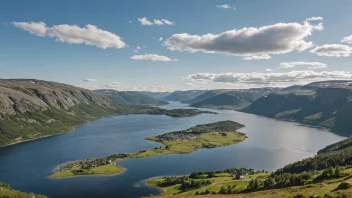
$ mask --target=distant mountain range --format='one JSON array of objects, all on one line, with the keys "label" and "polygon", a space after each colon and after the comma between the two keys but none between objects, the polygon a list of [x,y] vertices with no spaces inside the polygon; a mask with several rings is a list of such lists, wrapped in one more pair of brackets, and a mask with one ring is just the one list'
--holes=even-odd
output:
[{"label": "distant mountain range", "polygon": [[325,81],[323,82],[317,82],[302,86],[299,90],[287,92],[282,92],[272,93],[266,96],[261,97],[254,102],[242,111],[275,118],[293,121],[295,121],[306,124],[322,126],[329,128],[334,132],[344,136],[352,136],[352,86],[351,81]]},{"label": "distant mountain range", "polygon": [[101,89],[99,90],[95,90],[96,93],[104,95],[109,98],[114,102],[118,104],[135,105],[152,105],[159,106],[168,104],[168,102],[155,99],[144,92],[130,91],[119,91],[108,89]]},{"label": "distant mountain range", "polygon": [[247,106],[258,98],[269,93],[280,91],[282,89],[276,88],[257,88],[253,89],[241,89],[231,90],[227,89],[213,90],[208,91],[201,95],[188,101],[183,102],[188,104],[193,107],[214,108],[233,109],[237,109],[242,108]]},{"label": "distant mountain range", "polygon": [[176,91],[167,96],[163,98],[163,100],[172,101],[187,101],[192,99],[206,92],[206,90],[190,90],[186,91]]}]

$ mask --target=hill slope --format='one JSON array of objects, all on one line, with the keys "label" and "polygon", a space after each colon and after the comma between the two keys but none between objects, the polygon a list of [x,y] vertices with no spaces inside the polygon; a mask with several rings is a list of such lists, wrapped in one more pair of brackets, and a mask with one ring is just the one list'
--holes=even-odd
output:
[{"label": "hill slope", "polygon": [[187,101],[183,101],[183,103],[186,103],[191,105],[208,99],[218,95],[224,93],[231,91],[231,90],[222,89],[220,90],[210,90],[192,99]]},{"label": "hill slope", "polygon": [[236,108],[242,108],[245,106],[247,106],[252,102],[259,97],[259,93],[257,92],[236,91],[231,91],[229,92],[223,93],[215,96],[208,99],[203,100],[197,103],[191,105],[191,106],[196,107],[215,107],[222,108],[220,107],[229,108],[229,107]]},{"label": "hill slope", "polygon": [[115,105],[106,97],[85,89],[79,88],[64,84],[45,81],[33,80],[0,80],[0,146],[4,145],[61,133],[73,130],[75,126],[102,116],[117,112],[122,109]]},{"label": "hill slope", "polygon": [[175,101],[187,101],[192,99],[206,92],[206,90],[190,90],[186,91],[176,91],[167,96],[163,98],[164,100]]},{"label": "hill slope", "polygon": [[111,101],[112,101],[118,104],[137,105],[153,105],[157,106],[169,104],[165,101],[161,101],[157,100],[150,96],[141,92],[131,91],[119,91],[106,89],[102,89],[100,90],[95,90],[96,93],[104,95],[111,99]]},{"label": "hill slope", "polygon": [[101,117],[109,115],[113,115],[144,113],[150,114],[165,115],[173,117],[181,117],[198,115],[204,112],[192,109],[179,109],[169,110],[152,107],[127,105],[115,104],[107,97],[88,90],[64,84],[38,80],[0,80],[0,146],[12,144],[44,137],[73,131],[75,127],[86,122],[93,121]]},{"label": "hill slope", "polygon": [[326,88],[319,88],[315,90],[304,90],[292,92],[274,93],[268,95],[260,98],[244,109],[242,111],[275,118],[300,122],[306,124],[322,126],[330,128],[336,133],[346,136],[352,135],[352,131],[350,130],[352,127],[352,93],[350,87],[328,87]]}]

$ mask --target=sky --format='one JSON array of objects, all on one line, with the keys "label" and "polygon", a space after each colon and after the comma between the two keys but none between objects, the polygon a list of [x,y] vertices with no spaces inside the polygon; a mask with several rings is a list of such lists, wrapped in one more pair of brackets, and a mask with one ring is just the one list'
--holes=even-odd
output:
[{"label": "sky", "polygon": [[59,82],[91,89],[100,89],[166,91],[198,89],[244,88],[259,87],[281,87],[297,84],[305,84],[314,81],[336,79],[352,79],[351,57],[352,53],[352,0],[299,0],[293,1],[271,0],[262,1],[234,0],[180,0],[176,1],[156,0],[127,0],[123,1],[107,0],[94,1],[78,0],[62,0],[58,1],[36,0],[27,1],[17,0],[2,0],[0,6],[0,77],[5,79],[14,78],[39,79]]}]

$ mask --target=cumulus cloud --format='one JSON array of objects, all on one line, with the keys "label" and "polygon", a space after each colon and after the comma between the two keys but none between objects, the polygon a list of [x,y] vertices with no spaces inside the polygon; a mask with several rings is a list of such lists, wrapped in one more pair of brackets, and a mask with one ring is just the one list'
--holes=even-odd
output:
[{"label": "cumulus cloud", "polygon": [[297,67],[302,67],[300,66],[307,67],[309,69],[320,69],[329,67],[327,65],[327,64],[319,62],[282,62],[281,64],[280,62],[280,67],[278,68],[283,68],[285,69]]},{"label": "cumulus cloud", "polygon": [[265,68],[267,69],[264,71],[270,72],[274,71],[273,70],[269,68]]},{"label": "cumulus cloud", "polygon": [[220,5],[215,6],[220,9],[231,9],[231,8],[235,9],[235,8],[234,4],[233,6],[231,6],[228,4],[224,4]]},{"label": "cumulus cloud", "polygon": [[166,40],[165,40],[164,44],[168,49],[172,50],[209,53],[217,53],[229,55],[240,56],[245,60],[260,59],[269,59],[271,54],[281,54],[293,51],[303,51],[313,46],[313,42],[304,40],[315,31],[322,29],[322,24],[314,25],[306,21],[300,23],[279,23],[267,26],[257,28],[255,27],[244,28],[237,30],[231,30],[218,34],[192,35],[187,33],[175,34]]},{"label": "cumulus cloud", "polygon": [[145,54],[143,55],[135,55],[131,57],[131,59],[136,60],[143,60],[160,61],[166,61],[164,62],[173,61],[179,61],[176,59],[172,59],[166,56],[155,54]]},{"label": "cumulus cloud", "polygon": [[324,44],[326,45],[319,46],[309,51],[312,52],[310,53],[316,54],[319,56],[338,57],[349,57],[352,53],[352,48],[346,45],[336,44]]},{"label": "cumulus cloud", "polygon": [[316,81],[320,80],[343,79],[352,79],[352,73],[343,71],[327,71],[317,72],[310,70],[305,70],[301,71],[293,71],[282,73],[259,73],[255,72],[251,73],[221,73],[217,74],[209,73],[197,73],[189,75],[184,78],[188,80],[199,81],[209,81],[221,83],[235,83],[258,84],[265,84],[263,85],[272,84],[280,85],[287,84],[291,84],[303,82],[307,83],[308,82]]},{"label": "cumulus cloud", "polygon": [[83,81],[87,83],[96,82],[96,79],[88,78],[83,80]]},{"label": "cumulus cloud", "polygon": [[350,36],[345,37],[340,41],[343,42],[347,43],[352,44],[352,35]]},{"label": "cumulus cloud", "polygon": [[163,37],[161,37],[157,40],[162,41],[163,39]]},{"label": "cumulus cloud", "polygon": [[139,21],[141,25],[146,26],[159,25],[157,26],[162,25],[174,25],[174,22],[172,21],[170,21],[166,19],[155,19],[152,21],[151,22],[148,18],[144,17],[141,17],[143,18],[138,18],[138,22]]},{"label": "cumulus cloud", "polygon": [[90,45],[105,49],[108,48],[123,48],[127,46],[122,40],[119,36],[113,33],[100,29],[96,26],[89,24],[84,27],[80,27],[76,25],[66,25],[68,24],[55,25],[51,27],[47,27],[45,23],[41,22],[13,22],[13,25],[29,32],[32,34],[43,37],[48,37],[55,38],[56,42],[60,42],[74,44],[83,44]]}]

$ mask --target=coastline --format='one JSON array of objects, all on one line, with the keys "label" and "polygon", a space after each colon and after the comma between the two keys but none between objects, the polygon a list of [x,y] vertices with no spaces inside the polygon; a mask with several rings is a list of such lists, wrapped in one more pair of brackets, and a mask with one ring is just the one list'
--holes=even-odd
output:
[{"label": "coastline", "polygon": [[[45,138],[57,136],[75,132],[78,126],[79,128],[82,125],[94,122],[102,118],[110,116],[115,116],[113,115],[107,115],[95,119],[95,120],[85,122],[81,124],[72,127],[74,128],[68,131],[56,134],[50,135],[41,136],[36,138],[27,139],[12,143],[5,145],[0,146],[0,148],[4,148],[6,147],[15,145],[23,143],[37,140],[41,139],[45,139]],[[119,114],[115,115],[118,116],[118,115]]]}]

